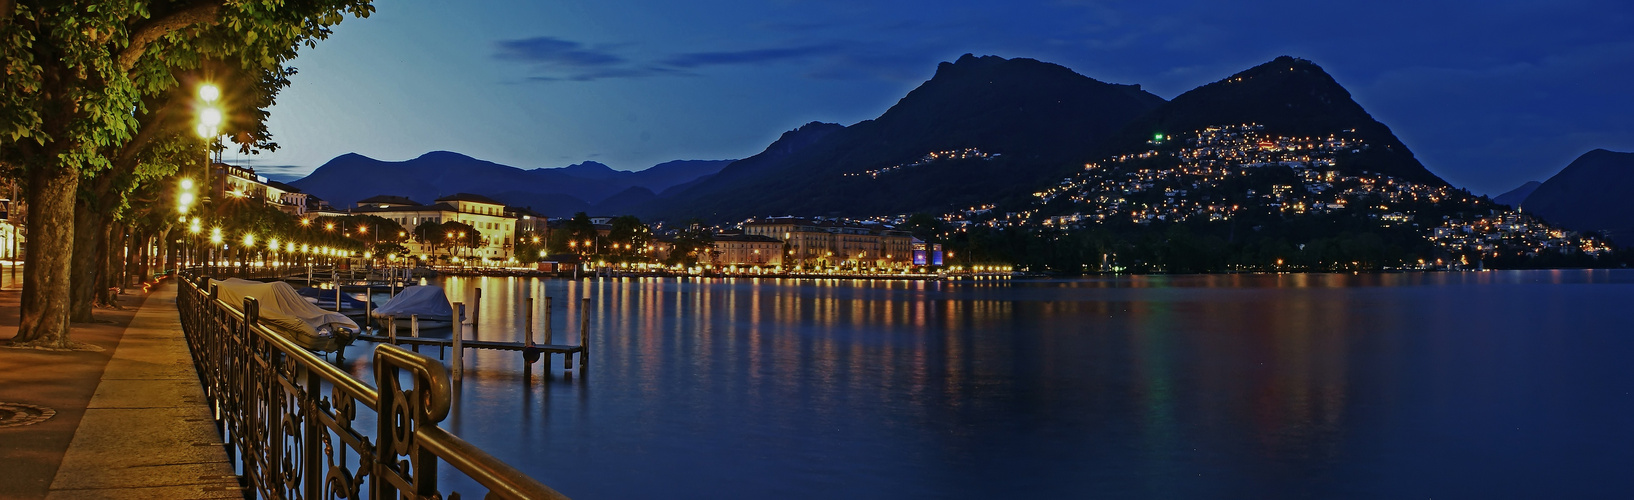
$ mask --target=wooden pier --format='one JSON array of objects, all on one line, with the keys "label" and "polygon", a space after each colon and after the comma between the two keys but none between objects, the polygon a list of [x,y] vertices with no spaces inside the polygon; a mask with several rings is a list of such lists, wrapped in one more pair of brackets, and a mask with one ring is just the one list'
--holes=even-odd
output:
[{"label": "wooden pier", "polygon": [[[554,354],[562,354],[564,360],[563,369],[582,376],[588,365],[588,314],[590,297],[583,298],[580,310],[579,345],[549,343],[552,339],[551,304],[554,298],[545,296],[545,332],[546,343],[535,343],[534,320],[534,297],[526,298],[527,311],[525,342],[477,340],[477,313],[481,299],[481,289],[477,288],[474,296],[470,316],[466,318],[464,303],[453,303],[456,318],[465,317],[462,323],[455,328],[453,338],[445,339],[418,336],[418,326],[411,327],[411,336],[405,337],[396,334],[395,322],[390,323],[387,334],[359,333],[357,339],[379,343],[410,346],[417,353],[420,346],[438,346],[440,359],[445,359],[444,349],[453,349],[452,376],[456,381],[463,377],[463,358],[465,349],[480,349],[521,352],[527,366],[543,359],[546,373],[551,369]],[[578,356],[578,368],[574,362],[574,354]]]}]

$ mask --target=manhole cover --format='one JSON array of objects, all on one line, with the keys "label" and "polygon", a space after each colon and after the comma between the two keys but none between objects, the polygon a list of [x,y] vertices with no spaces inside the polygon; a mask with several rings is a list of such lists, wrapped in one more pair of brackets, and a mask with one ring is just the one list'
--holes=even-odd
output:
[{"label": "manhole cover", "polygon": [[39,406],[20,403],[0,402],[0,428],[19,427],[34,424],[45,421],[55,415],[55,410]]}]

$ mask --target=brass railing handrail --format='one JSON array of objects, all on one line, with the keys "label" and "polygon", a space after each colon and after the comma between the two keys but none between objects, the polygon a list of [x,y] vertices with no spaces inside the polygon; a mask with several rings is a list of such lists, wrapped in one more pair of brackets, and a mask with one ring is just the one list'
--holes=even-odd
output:
[{"label": "brass railing handrail", "polygon": [[[489,491],[489,496],[501,498],[567,498],[499,459],[437,426],[450,410],[450,379],[441,362],[391,345],[378,345],[374,352],[375,387],[370,386],[259,322],[259,303],[248,297],[242,309],[229,305],[199,283],[183,279],[177,303],[189,345],[230,452],[238,449],[247,489],[264,498],[370,497],[441,498],[437,485],[437,462],[446,463]],[[358,404],[376,413],[376,431],[373,440],[352,425]],[[403,388],[401,373],[412,379],[411,388]],[[323,383],[329,384],[329,396],[323,396]]]}]

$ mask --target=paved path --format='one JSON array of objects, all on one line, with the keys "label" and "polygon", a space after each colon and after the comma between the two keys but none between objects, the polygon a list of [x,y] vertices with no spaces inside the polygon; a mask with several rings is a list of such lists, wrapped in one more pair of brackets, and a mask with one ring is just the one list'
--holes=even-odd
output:
[{"label": "paved path", "polygon": [[240,487],[213,421],[181,330],[175,303],[176,289],[173,280],[151,293],[128,326],[103,375],[51,485],[48,498],[242,498]]},{"label": "paved path", "polygon": [[[135,311],[97,311],[98,320],[113,320],[111,324],[75,325],[72,338],[108,349],[103,352],[56,353],[0,349],[0,401],[24,402],[56,408],[58,415],[40,424],[0,430],[0,460],[8,461],[7,479],[0,479],[0,498],[242,498],[242,493],[211,417],[182,335],[175,306],[175,284],[168,283],[144,297],[135,295],[130,305],[141,304]],[[8,303],[15,312],[16,291],[5,290],[0,297],[0,315]],[[15,314],[9,314],[10,328],[15,331]]]}]

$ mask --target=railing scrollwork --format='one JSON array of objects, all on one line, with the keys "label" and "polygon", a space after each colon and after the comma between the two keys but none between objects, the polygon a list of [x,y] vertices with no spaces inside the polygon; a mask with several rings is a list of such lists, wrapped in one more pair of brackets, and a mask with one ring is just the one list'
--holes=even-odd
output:
[{"label": "railing scrollwork", "polygon": [[441,362],[391,345],[379,345],[373,353],[373,388],[259,323],[259,303],[248,297],[240,309],[222,302],[206,277],[181,281],[177,302],[186,338],[229,454],[240,464],[247,491],[267,499],[443,498],[438,485],[439,464],[446,464],[487,490],[490,498],[566,498],[553,490],[438,426],[451,410],[450,377]]}]

